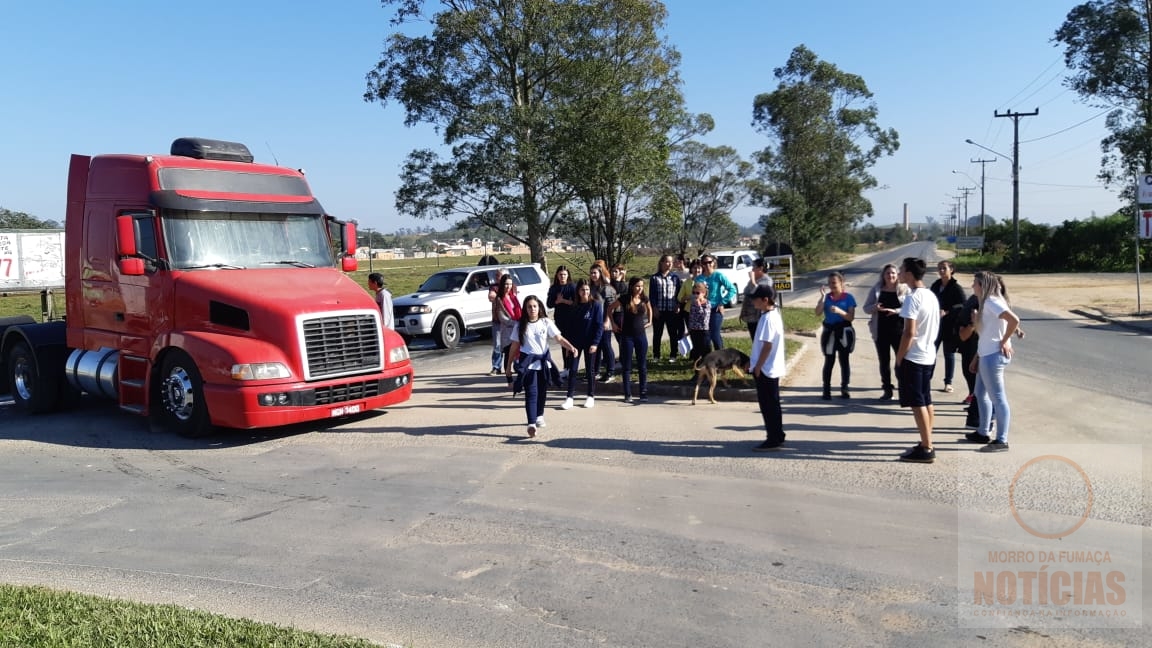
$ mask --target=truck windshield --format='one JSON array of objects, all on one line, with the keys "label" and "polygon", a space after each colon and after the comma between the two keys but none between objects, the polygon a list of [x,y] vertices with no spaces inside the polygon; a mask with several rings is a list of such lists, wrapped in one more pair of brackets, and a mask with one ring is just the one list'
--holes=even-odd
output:
[{"label": "truck windshield", "polygon": [[311,215],[273,214],[238,212],[197,212],[167,209],[162,212],[164,238],[169,261],[173,269],[222,268],[330,267],[334,265],[334,255],[328,241],[326,228],[321,218]]}]

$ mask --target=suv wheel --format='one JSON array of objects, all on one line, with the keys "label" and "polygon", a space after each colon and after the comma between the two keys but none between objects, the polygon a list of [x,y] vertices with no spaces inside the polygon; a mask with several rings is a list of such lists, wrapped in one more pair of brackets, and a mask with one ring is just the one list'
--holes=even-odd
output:
[{"label": "suv wheel", "polygon": [[443,348],[454,348],[458,346],[462,335],[462,328],[460,320],[455,314],[444,314],[438,320],[433,329],[433,338],[438,347]]}]

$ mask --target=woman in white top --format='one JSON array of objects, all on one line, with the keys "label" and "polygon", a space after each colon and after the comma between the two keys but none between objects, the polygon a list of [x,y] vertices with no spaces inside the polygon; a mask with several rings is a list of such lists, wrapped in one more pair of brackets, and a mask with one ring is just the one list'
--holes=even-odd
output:
[{"label": "woman in white top", "polygon": [[[546,402],[547,388],[550,382],[559,384],[559,373],[551,359],[548,342],[550,338],[555,340],[566,350],[573,354],[578,350],[561,335],[555,324],[547,317],[545,308],[538,297],[531,295],[524,299],[519,325],[512,332],[509,355],[514,358],[520,373],[518,381],[522,380],[525,396],[525,407],[528,423],[527,434],[530,439],[535,436],[537,429],[545,426],[543,413]],[[507,374],[510,379],[512,374],[510,369]]]},{"label": "woman in white top", "polygon": [[[980,424],[975,436],[991,441],[980,449],[985,452],[1001,452],[1009,450],[1008,437],[1010,421],[1010,412],[1003,372],[1010,362],[1013,354],[1012,337],[1019,327],[1020,319],[1011,309],[1001,289],[1002,280],[992,272],[983,272],[973,283],[973,289],[979,300],[977,327],[979,338],[976,358],[971,369],[976,373],[975,398],[979,402]],[[996,421],[996,436],[994,441],[987,436],[994,416]]]}]

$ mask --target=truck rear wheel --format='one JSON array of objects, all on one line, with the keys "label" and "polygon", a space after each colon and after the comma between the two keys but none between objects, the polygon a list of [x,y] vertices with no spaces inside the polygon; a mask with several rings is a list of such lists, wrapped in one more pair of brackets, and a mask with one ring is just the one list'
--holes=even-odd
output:
[{"label": "truck rear wheel", "polygon": [[46,376],[39,369],[36,357],[25,342],[19,341],[14,344],[8,355],[8,382],[12,396],[17,407],[29,413],[38,414],[52,411],[55,407],[59,391],[57,383],[50,371]]},{"label": "truck rear wheel", "polygon": [[201,376],[193,360],[185,352],[174,350],[167,354],[161,366],[158,385],[159,417],[166,428],[184,437],[197,438],[208,435],[212,430],[207,408],[203,393],[203,384]]},{"label": "truck rear wheel", "polygon": [[439,319],[433,329],[433,337],[436,344],[441,348],[454,348],[458,346],[462,335],[462,328],[460,319],[455,314],[444,314]]}]

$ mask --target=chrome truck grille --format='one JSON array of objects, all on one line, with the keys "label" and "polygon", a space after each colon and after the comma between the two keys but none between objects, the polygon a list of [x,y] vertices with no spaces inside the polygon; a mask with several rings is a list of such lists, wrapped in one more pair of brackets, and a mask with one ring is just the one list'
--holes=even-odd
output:
[{"label": "chrome truck grille", "polygon": [[381,326],[378,312],[357,311],[331,314],[320,317],[303,317],[298,320],[298,325],[304,360],[305,380],[315,380],[378,371],[383,369],[383,350]]}]

